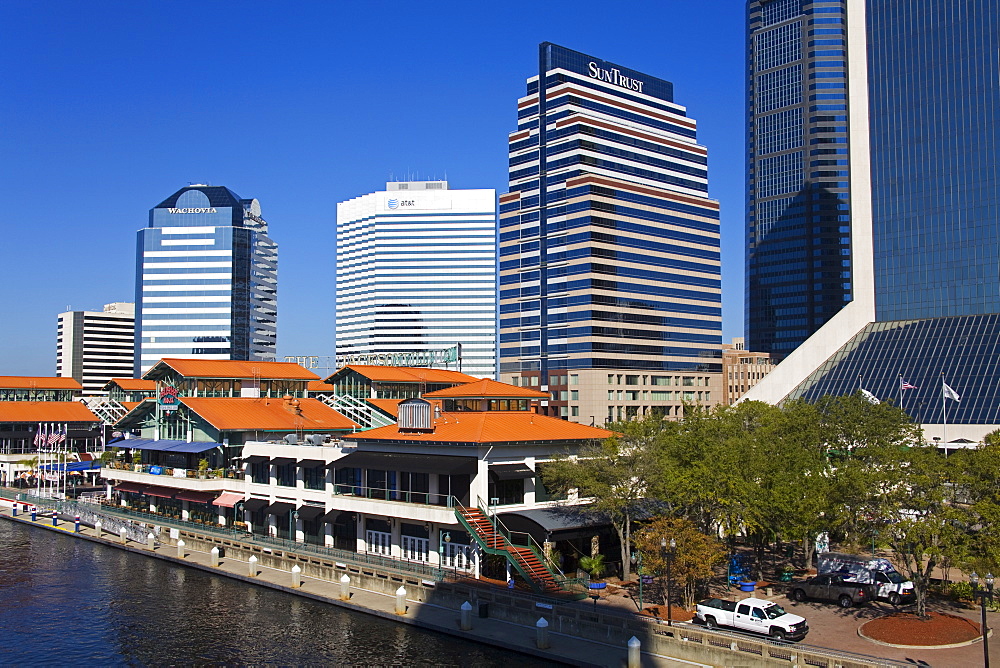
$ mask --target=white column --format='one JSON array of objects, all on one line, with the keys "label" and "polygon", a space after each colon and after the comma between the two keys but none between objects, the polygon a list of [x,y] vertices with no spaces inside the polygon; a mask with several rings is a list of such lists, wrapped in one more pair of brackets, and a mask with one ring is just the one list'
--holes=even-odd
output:
[{"label": "white column", "polygon": [[[532,478],[525,481],[524,503],[529,505],[536,503],[536,495],[535,480]],[[535,457],[526,457],[524,461],[525,465],[526,465],[533,469],[535,468]]]},{"label": "white column", "polygon": [[362,513],[358,513],[356,521],[356,551],[361,553],[365,552],[366,547],[365,540],[365,520],[366,516]]},{"label": "white column", "polygon": [[189,521],[190,517],[189,502],[187,501],[182,501],[182,513],[181,518],[185,521]]},{"label": "white column", "polygon": [[477,463],[477,471],[471,481],[470,488],[469,506],[475,507],[477,503],[477,498],[482,500],[484,504],[489,504],[488,485],[488,462],[480,458]]},{"label": "white column", "polygon": [[397,518],[389,518],[391,530],[391,535],[390,556],[396,559],[402,559],[401,536],[401,521]]}]

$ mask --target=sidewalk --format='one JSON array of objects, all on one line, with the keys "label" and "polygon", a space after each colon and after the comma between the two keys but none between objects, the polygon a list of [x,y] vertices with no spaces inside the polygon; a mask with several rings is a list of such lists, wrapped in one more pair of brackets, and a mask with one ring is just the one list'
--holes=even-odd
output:
[{"label": "sidewalk", "polygon": [[[221,559],[219,568],[212,567],[209,553],[185,548],[185,558],[178,559],[176,546],[161,545],[151,552],[145,545],[132,542],[122,545],[117,537],[106,532],[99,538],[91,527],[81,527],[81,534],[74,534],[74,523],[61,520],[58,527],[51,526],[51,514],[32,523],[30,517],[20,513],[14,519],[9,508],[1,508],[0,518],[70,535],[202,570],[368,614],[524,653],[548,660],[582,666],[625,666],[627,658],[627,648],[550,632],[550,649],[540,651],[535,645],[536,632],[534,628],[490,618],[473,617],[473,629],[467,632],[459,629],[459,611],[409,600],[405,617],[395,614],[395,597],[352,587],[350,601],[340,601],[340,583],[302,577],[302,588],[293,589],[291,572],[257,566],[257,577],[250,576],[248,563],[228,557]],[[670,668],[707,665],[642,652],[642,665]]]}]

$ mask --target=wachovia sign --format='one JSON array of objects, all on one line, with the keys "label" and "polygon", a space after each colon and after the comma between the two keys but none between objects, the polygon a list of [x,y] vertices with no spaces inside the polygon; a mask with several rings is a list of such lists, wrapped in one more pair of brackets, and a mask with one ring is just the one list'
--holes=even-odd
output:
[{"label": "wachovia sign", "polygon": [[171,214],[192,214],[213,213],[217,213],[217,209],[213,207],[207,207],[205,208],[168,208],[168,212]]},{"label": "wachovia sign", "polygon": [[624,75],[616,67],[609,70],[599,67],[595,61],[588,64],[588,71],[590,78],[594,78],[600,81],[605,81],[621,87],[641,93],[644,82],[638,80]]}]

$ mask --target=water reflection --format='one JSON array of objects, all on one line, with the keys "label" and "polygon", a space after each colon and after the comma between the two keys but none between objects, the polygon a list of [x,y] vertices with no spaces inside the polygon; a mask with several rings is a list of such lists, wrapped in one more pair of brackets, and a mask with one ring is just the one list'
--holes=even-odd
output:
[{"label": "water reflection", "polygon": [[160,665],[330,664],[378,665],[545,666],[554,664],[360,614],[118,550],[0,520],[0,630],[0,665],[46,664],[155,666]]}]

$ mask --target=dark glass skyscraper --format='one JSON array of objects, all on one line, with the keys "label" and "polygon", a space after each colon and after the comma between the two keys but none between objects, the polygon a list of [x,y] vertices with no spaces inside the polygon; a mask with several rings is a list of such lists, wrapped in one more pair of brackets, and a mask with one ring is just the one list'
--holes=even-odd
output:
[{"label": "dark glass skyscraper", "polygon": [[748,170],[746,322],[747,350],[769,352],[776,361],[786,356],[849,302],[852,292],[848,147],[846,32],[846,1],[771,0],[748,3]]},{"label": "dark glass skyscraper", "polygon": [[242,199],[230,190],[220,186],[192,185],[181,189],[150,210],[148,226],[138,231],[136,268],[135,371],[137,376],[165,357],[274,361],[276,351],[277,246],[268,236],[268,228],[256,199]]},{"label": "dark glass skyscraper", "polygon": [[[849,393],[861,387],[895,401],[924,425],[995,425],[1000,423],[1000,150],[996,129],[1000,124],[1000,0],[845,0],[837,3],[800,0],[752,1],[748,3],[749,73],[755,86],[772,70],[764,67],[759,48],[777,28],[799,22],[803,31],[785,40],[786,48],[799,53],[805,66],[798,81],[809,106],[846,103],[846,127],[833,134],[805,124],[800,143],[811,154],[817,146],[845,151],[814,159],[837,161],[802,171],[803,184],[811,188],[825,171],[842,173],[844,206],[840,226],[844,305],[823,328],[812,314],[810,337],[747,396],[767,400]],[[785,249],[758,232],[762,207],[774,197],[759,186],[759,165],[766,159],[763,114],[753,92],[749,104],[750,209],[747,278],[747,334],[753,345],[797,339],[799,327],[783,309],[813,292],[822,277],[799,275],[785,287],[769,279],[782,252],[789,253],[786,277],[834,259],[823,240],[830,221],[803,219],[801,236]],[[840,53],[821,60],[842,61],[832,70],[819,65],[821,44]],[[945,382],[962,397],[958,402],[942,398]],[[838,70],[847,77],[832,76],[830,91],[819,86]],[[942,432],[947,441],[960,436],[961,429]],[[768,23],[769,12],[784,16],[780,24]],[[837,141],[812,143],[825,137]]]}]

